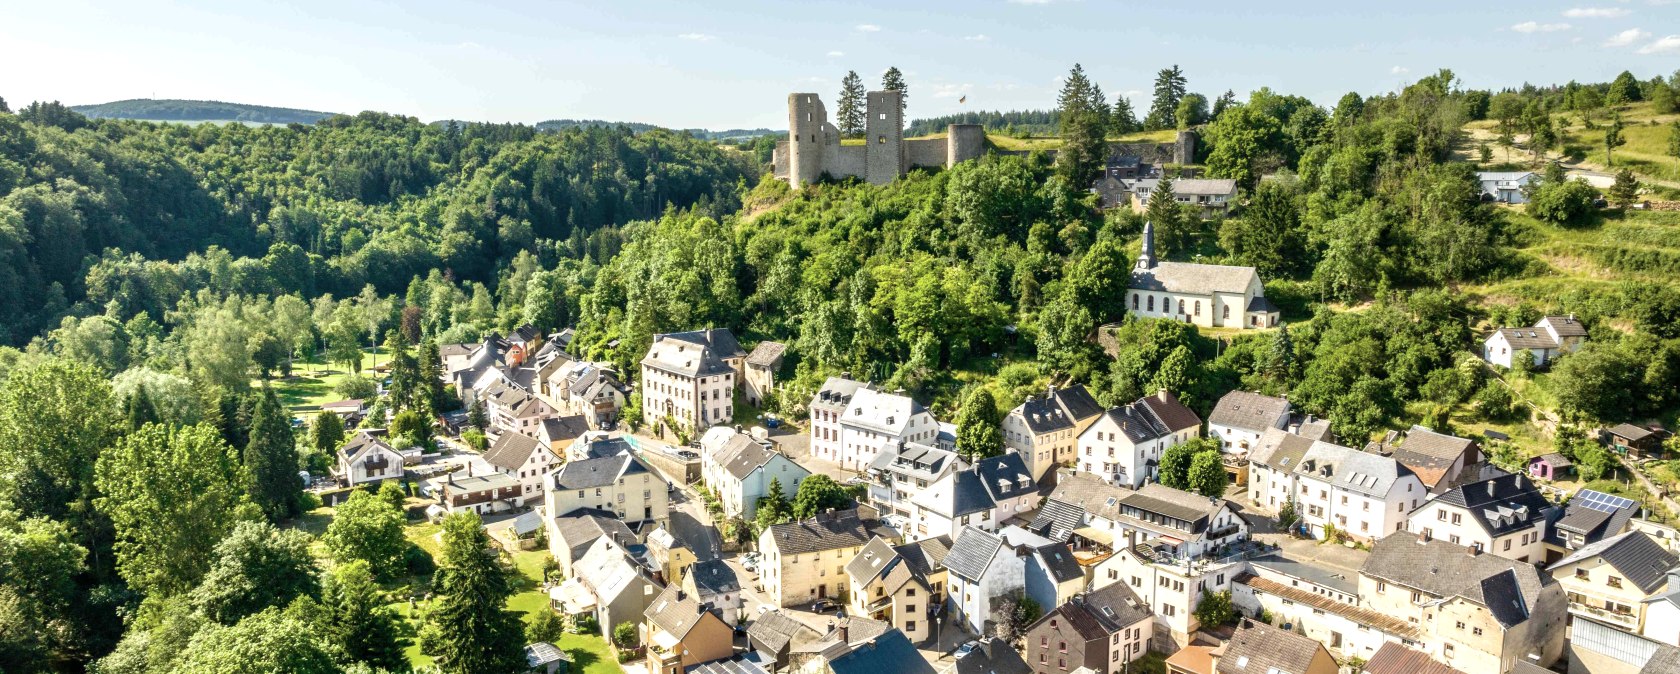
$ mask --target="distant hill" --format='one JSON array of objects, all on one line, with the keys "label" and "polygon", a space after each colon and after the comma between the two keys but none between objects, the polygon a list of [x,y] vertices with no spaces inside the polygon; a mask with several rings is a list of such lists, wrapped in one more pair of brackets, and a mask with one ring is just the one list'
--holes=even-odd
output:
[{"label": "distant hill", "polygon": [[72,106],[72,109],[88,117],[183,122],[237,122],[259,124],[287,124],[292,123],[313,124],[336,113],[213,101],[166,99],[133,99],[93,105]]},{"label": "distant hill", "polygon": [[[536,129],[548,131],[555,131],[572,128],[627,127],[635,133],[641,133],[662,127],[650,124],[634,122],[611,122],[603,120],[583,120],[561,119],[544,121],[536,124]],[[742,140],[768,135],[777,135],[785,132],[765,128],[749,129],[733,129],[718,131],[696,128],[677,130],[689,133],[697,138],[708,140]]]}]

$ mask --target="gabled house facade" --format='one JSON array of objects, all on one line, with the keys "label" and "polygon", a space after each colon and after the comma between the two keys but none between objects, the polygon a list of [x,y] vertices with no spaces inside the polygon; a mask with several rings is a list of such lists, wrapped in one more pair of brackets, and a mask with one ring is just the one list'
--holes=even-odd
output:
[{"label": "gabled house facade", "polygon": [[1295,470],[1295,511],[1303,529],[1316,538],[1324,538],[1331,528],[1356,540],[1371,541],[1405,528],[1408,515],[1428,498],[1421,482],[1413,472],[1392,458],[1316,440],[1307,450]]},{"label": "gabled house facade", "polygon": [[1079,436],[1103,414],[1103,409],[1081,384],[1061,389],[1051,385],[1043,396],[1033,396],[1009,412],[1002,421],[1002,429],[1005,446],[1009,451],[1021,455],[1034,480],[1041,480],[1057,466],[1071,464],[1075,459]]},{"label": "gabled house facade", "polygon": [[810,402],[811,436],[811,455],[815,458],[837,464],[844,470],[864,472],[886,448],[902,443],[935,444],[939,434],[939,424],[922,404],[900,393],[883,392],[872,385],[842,377],[830,377]]},{"label": "gabled house facade", "polygon": [[719,431],[728,436],[714,452],[702,452],[701,474],[704,482],[717,496],[727,516],[739,516],[750,521],[756,516],[759,499],[768,495],[772,481],[779,483],[783,496],[791,499],[804,479],[810,475],[809,471],[780,452],[766,447],[748,435],[729,429],[717,428],[708,432],[708,437],[716,439]]},{"label": "gabled house facade", "polygon": [[1025,635],[1027,662],[1036,674],[1055,674],[1082,668],[1098,674],[1116,674],[1128,670],[1130,664],[1146,655],[1153,632],[1153,617],[1149,608],[1128,585],[1116,583],[1102,589],[1076,595],[1048,612],[1027,629]]},{"label": "gabled house facade", "polygon": [[912,498],[966,465],[955,452],[919,443],[902,442],[884,447],[869,467],[869,500],[883,515],[901,519],[906,522],[913,521],[915,507]]},{"label": "gabled house facade", "polygon": [[733,630],[713,609],[676,583],[666,587],[644,612],[645,622],[641,623],[641,643],[649,649],[645,663],[648,674],[682,674],[687,668],[731,657],[733,653]]},{"label": "gabled house facade", "polygon": [[1290,419],[1290,405],[1286,399],[1244,391],[1232,391],[1221,398],[1208,417],[1208,435],[1219,441],[1221,452],[1241,456],[1249,454],[1267,429],[1285,429]]},{"label": "gabled house facade", "polygon": [[639,386],[643,399],[643,422],[650,428],[660,428],[663,423],[695,434],[714,425],[727,422],[733,417],[733,393],[739,382],[746,354],[728,329],[708,329],[697,331],[655,335],[648,352],[641,362],[642,375]]},{"label": "gabled house facade", "polygon": [[[1641,532],[1627,532],[1588,546],[1550,566],[1547,571],[1562,587],[1568,598],[1568,609],[1573,621],[1589,620],[1612,626],[1631,633],[1644,635],[1653,600],[1671,590],[1680,589],[1680,585],[1671,585],[1671,581],[1680,573],[1680,558]],[[1652,625],[1655,639],[1668,636],[1660,620]]]},{"label": "gabled house facade", "polygon": [[1201,420],[1192,410],[1181,404],[1175,396],[1163,389],[1151,396],[1147,396],[1127,405],[1111,409],[1100,416],[1078,436],[1076,469],[1080,472],[1091,474],[1113,484],[1134,488],[1142,486],[1145,482],[1158,480],[1158,463],[1166,449],[1200,436]]},{"label": "gabled house facade", "polygon": [[523,498],[534,501],[541,496],[543,479],[552,467],[560,463],[560,458],[548,444],[528,435],[512,431],[502,433],[483,455],[483,459],[497,471],[519,480]]},{"label": "gabled house facade", "polygon": [[375,484],[390,479],[400,479],[404,474],[404,456],[387,442],[388,435],[386,429],[361,429],[337,452],[337,464],[334,469],[334,476],[345,486],[353,487],[366,484]]},{"label": "gabled house facade", "polygon": [[944,557],[951,544],[950,538],[927,539],[931,545],[907,544],[896,548],[883,538],[874,537],[845,567],[849,581],[849,613],[888,623],[901,631],[914,643],[921,643],[933,635],[932,615],[943,599]]},{"label": "gabled house facade", "polygon": [[774,525],[765,529],[758,538],[758,550],[763,556],[760,579],[771,606],[786,607],[838,596],[847,590],[849,583],[845,567],[874,536],[856,509],[837,512],[826,512],[805,520]]},{"label": "gabled house facade", "polygon": [[955,534],[968,525],[992,532],[1002,527],[1004,521],[1033,509],[1039,501],[1037,484],[1030,474],[1021,454],[1008,453],[979,460],[970,467],[952,472],[911,497],[913,516],[906,535],[912,539]]},{"label": "gabled house facade", "polygon": [[591,509],[613,513],[627,523],[662,522],[668,519],[670,485],[638,458],[627,452],[603,457],[577,459],[564,464],[546,475],[545,505],[548,512],[566,513],[581,509]]},{"label": "gabled house facade", "polygon": [[1564,316],[1545,316],[1532,327],[1524,328],[1498,328],[1484,340],[1482,355],[1484,361],[1507,368],[1513,367],[1515,354],[1525,350],[1531,352],[1533,367],[1544,367],[1560,356],[1577,350],[1586,339],[1588,331],[1572,314]]},{"label": "gabled house facade", "polygon": [[1540,563],[1545,559],[1544,538],[1555,507],[1540,492],[1536,485],[1523,474],[1517,473],[1473,482],[1456,487],[1418,507],[1408,518],[1408,530],[1521,562]]}]

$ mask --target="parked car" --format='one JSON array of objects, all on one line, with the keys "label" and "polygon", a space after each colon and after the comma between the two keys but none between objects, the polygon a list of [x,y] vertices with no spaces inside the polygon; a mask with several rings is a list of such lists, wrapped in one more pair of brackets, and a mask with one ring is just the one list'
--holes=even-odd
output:
[{"label": "parked car", "polygon": [[812,612],[823,613],[835,610],[837,607],[836,603],[831,600],[825,599],[820,599],[812,604]]},{"label": "parked car", "polygon": [[958,647],[954,652],[954,657],[960,659],[976,649],[979,645],[978,641],[971,640]]},{"label": "parked car", "polygon": [[687,460],[696,460],[700,458],[698,453],[687,450],[681,450],[676,454],[681,458]]}]

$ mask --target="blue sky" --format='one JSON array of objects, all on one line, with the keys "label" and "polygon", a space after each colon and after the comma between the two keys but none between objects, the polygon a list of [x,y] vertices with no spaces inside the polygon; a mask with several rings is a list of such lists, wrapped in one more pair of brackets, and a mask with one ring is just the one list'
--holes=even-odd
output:
[{"label": "blue sky", "polygon": [[15,105],[42,98],[79,104],[140,97],[212,99],[346,112],[374,109],[420,117],[529,122],[567,117],[649,122],[674,127],[785,127],[785,94],[813,90],[831,101],[846,70],[857,70],[872,88],[890,64],[907,73],[911,118],[975,109],[1043,108],[1052,105],[1060,76],[1079,61],[1108,94],[1128,93],[1142,110],[1155,71],[1176,62],[1186,71],[1191,90],[1209,95],[1268,86],[1330,104],[1347,91],[1382,93],[1445,66],[1476,88],[1609,79],[1625,68],[1644,78],[1680,69],[1680,0],[1488,3],[1442,2],[1123,2],[1111,0],[1000,0],[863,2],[734,0],[708,2],[649,0],[607,2],[302,0],[284,3],[244,0],[0,1],[0,95]]}]

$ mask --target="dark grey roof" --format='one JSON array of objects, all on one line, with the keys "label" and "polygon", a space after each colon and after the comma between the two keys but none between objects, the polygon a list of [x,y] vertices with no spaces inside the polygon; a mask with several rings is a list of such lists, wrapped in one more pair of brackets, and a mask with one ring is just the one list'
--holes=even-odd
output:
[{"label": "dark grey roof", "polygon": [[1436,597],[1460,597],[1486,606],[1501,623],[1508,626],[1526,619],[1529,609],[1538,601],[1541,589],[1552,582],[1549,576],[1541,576],[1531,564],[1489,554],[1472,554],[1469,548],[1436,539],[1424,541],[1417,535],[1406,532],[1397,532],[1379,540],[1361,568],[1361,574],[1394,584],[1416,589]]},{"label": "dark grey roof", "polygon": [[1545,330],[1538,328],[1498,328],[1495,333],[1502,335],[1512,349],[1555,349],[1560,346]]},{"label": "dark grey roof", "polygon": [[1232,391],[1219,400],[1208,419],[1209,423],[1234,428],[1260,432],[1276,426],[1287,419],[1289,404],[1287,400],[1245,391]]},{"label": "dark grey roof", "polygon": [[1070,388],[1060,389],[1051,386],[1043,397],[1033,396],[1012,412],[1019,413],[1032,433],[1039,434],[1072,428],[1081,420],[1096,416],[1102,412],[1102,408],[1082,385],[1076,385]]},{"label": "dark grey roof", "polygon": [[1544,521],[1552,505],[1524,475],[1517,472],[1455,487],[1436,499],[1444,505],[1456,507],[1465,511],[1486,531],[1495,537],[1517,530],[1527,528]]},{"label": "dark grey roof", "polygon": [[523,467],[532,454],[543,445],[536,439],[518,432],[503,432],[482,456],[483,460],[493,466],[508,471],[516,471]]},{"label": "dark grey roof", "polygon": [[602,434],[587,439],[583,449],[586,457],[591,459],[602,458],[633,454],[635,450],[624,437],[608,436]]},{"label": "dark grey roof", "polygon": [[973,527],[965,527],[958,535],[945,559],[945,566],[952,573],[972,582],[978,582],[1004,543],[1002,537]]},{"label": "dark grey roof", "polygon": [[837,644],[823,651],[823,657],[827,660],[829,669],[834,674],[934,674],[935,670],[920,654],[903,633],[896,629],[891,629],[883,634],[863,641],[854,641],[849,644]]},{"label": "dark grey roof", "polygon": [[1413,475],[1413,471],[1393,458],[1316,440],[1293,471],[1298,475],[1329,482],[1336,487],[1380,498],[1384,498],[1400,479]]},{"label": "dark grey roof", "polygon": [[1547,324],[1561,337],[1587,337],[1587,331],[1582,323],[1572,315],[1562,315],[1560,316],[1546,316],[1536,323],[1537,326]]},{"label": "dark grey roof", "polygon": [[749,639],[757,646],[762,646],[768,649],[773,656],[783,654],[796,639],[801,641],[818,638],[817,632],[802,622],[776,610],[771,610],[761,614],[748,628]]},{"label": "dark grey roof", "polygon": [[1073,531],[1084,525],[1085,510],[1079,505],[1062,501],[1053,497],[1045,500],[1028,529],[1037,534],[1053,540],[1064,542],[1069,539]]},{"label": "dark grey roof", "polygon": [[688,576],[693,582],[697,590],[709,594],[719,594],[739,591],[741,587],[739,580],[735,572],[727,563],[720,559],[695,562],[688,568]]},{"label": "dark grey roof", "polygon": [[943,476],[951,466],[959,463],[956,453],[919,443],[906,442],[901,444],[891,444],[884,446],[870,465],[871,471],[885,471],[909,475],[931,481]]},{"label": "dark grey roof", "polygon": [[[1189,427],[1181,413],[1172,408],[1177,408],[1188,414],[1195,426],[1199,426],[1200,421],[1194,414],[1177,402],[1175,397],[1169,405],[1152,396],[1140,399],[1129,404],[1108,410],[1106,416],[1117,425],[1132,443],[1141,443],[1170,435],[1175,431]],[[1180,425],[1169,423],[1162,413],[1171,417]],[[1153,400],[1159,404],[1149,404]]]},{"label": "dark grey roof", "polygon": [[1066,582],[1083,577],[1083,571],[1071,550],[1065,543],[1052,543],[1054,544],[1040,546],[1034,551],[1052,577],[1058,583]]},{"label": "dark grey roof", "polygon": [[583,489],[601,487],[615,484],[624,476],[648,472],[639,460],[627,454],[568,462],[554,473],[552,487],[558,489]]},{"label": "dark grey roof", "polygon": [[1247,312],[1277,313],[1281,310],[1268,299],[1262,295],[1256,295],[1250,301],[1246,308]]},{"label": "dark grey roof", "polygon": [[1477,443],[1473,440],[1435,432],[1427,427],[1414,425],[1407,433],[1404,440],[1397,446],[1411,452],[1446,459],[1455,459],[1460,456],[1466,457],[1466,464],[1474,460],[1472,453]]},{"label": "dark grey roof", "polygon": [[869,385],[863,382],[840,377],[829,377],[810,403],[810,407],[814,409],[824,409],[838,412],[843,411],[859,390],[867,389]]},{"label": "dark grey roof", "polygon": [[985,647],[976,648],[966,655],[956,661],[956,674],[1030,674],[1031,668],[1014,648],[1006,643],[994,640],[990,643],[990,653]]},{"label": "dark grey roof", "polygon": [[1596,557],[1600,558],[1647,595],[1659,589],[1666,580],[1666,573],[1680,563],[1680,559],[1641,531],[1631,531],[1583,547],[1554,564],[1550,569],[1557,569]]},{"label": "dark grey roof", "polygon": [[[745,480],[754,472],[766,465],[780,454],[754,441],[748,436],[738,434],[731,439],[731,444],[726,446],[719,459],[725,469],[738,480]],[[745,443],[734,443],[735,438],[747,438]]]},{"label": "dark grey roof", "polygon": [[1120,500],[1121,505],[1193,523],[1212,516],[1226,503],[1223,499],[1212,499],[1193,493],[1172,488],[1159,483],[1149,483],[1138,490],[1130,493]]},{"label": "dark grey roof", "polygon": [[1219,674],[1253,674],[1261,672],[1283,674],[1306,674],[1315,658],[1324,648],[1318,641],[1261,623],[1246,622],[1226,643],[1224,655],[1219,658],[1216,670]]},{"label": "dark grey roof", "polygon": [[1264,431],[1250,454],[1250,461],[1255,464],[1262,465],[1274,470],[1291,472],[1296,468],[1313,444],[1314,440],[1298,434],[1290,433],[1282,429],[1269,428]]},{"label": "dark grey roof", "polygon": [[709,329],[705,330],[656,335],[642,364],[690,377],[700,377],[724,374],[734,371],[725,360],[744,357],[745,353],[728,329]]},{"label": "dark grey roof", "polygon": [[1560,453],[1553,452],[1540,455],[1531,459],[1529,463],[1544,463],[1555,468],[1571,467],[1573,464],[1569,459]]},{"label": "dark grey roof", "polygon": [[581,557],[595,541],[603,536],[608,536],[622,547],[636,543],[636,537],[626,524],[609,512],[590,509],[580,509],[566,514],[556,519],[556,527],[558,536],[565,545],[573,551],[574,558]]},{"label": "dark grey roof", "polygon": [[893,547],[894,551],[904,558],[912,572],[924,579],[935,571],[944,568],[944,562],[954,542],[949,535],[942,535],[937,537],[925,539]]},{"label": "dark grey roof", "polygon": [[544,432],[551,441],[560,441],[569,442],[581,436],[589,430],[585,417],[581,415],[571,415],[569,416],[551,417],[543,420]]},{"label": "dark grey roof", "polygon": [[1630,424],[1626,423],[1621,423],[1607,430],[1609,433],[1618,437],[1631,441],[1639,441],[1651,436],[1654,434],[1651,430]]},{"label": "dark grey roof", "polygon": [[1020,454],[1012,452],[979,460],[971,468],[955,473],[954,493],[956,501],[954,515],[962,515],[990,508],[997,503],[1036,492],[1037,487]]},{"label": "dark grey roof", "polygon": [[539,338],[541,333],[535,327],[528,324],[517,326],[505,339],[511,344],[526,344],[535,341]]},{"label": "dark grey roof", "polygon": [[726,659],[709,662],[688,667],[684,670],[684,674],[769,674],[762,663],[762,659],[755,653],[749,652]]},{"label": "dark grey roof", "polygon": [[870,540],[871,534],[855,509],[831,513],[825,513],[805,520],[774,525],[765,531],[775,542],[778,551],[783,555],[793,555],[811,552],[861,546]]},{"label": "dark grey roof", "polygon": [[1596,542],[1604,537],[1620,533],[1639,510],[1638,502],[1592,490],[1580,490],[1568,503],[1562,517],[1549,528],[1548,541],[1559,544],[1563,542],[1562,531],[1582,535],[1586,543]]},{"label": "dark grey roof", "polygon": [[727,359],[744,357],[746,353],[730,330],[726,328],[711,328],[711,329],[674,333],[661,335],[666,339],[678,340],[706,347],[712,351],[720,358]]},{"label": "dark grey roof", "polygon": [[772,341],[762,341],[756,345],[752,352],[748,355],[746,360],[747,364],[763,367],[772,367],[781,359],[787,347],[783,344]]},{"label": "dark grey roof", "polygon": [[667,585],[648,607],[644,613],[649,622],[680,640],[685,639],[690,631],[710,612],[700,603],[699,598],[686,592],[677,584]]},{"label": "dark grey roof", "polygon": [[1152,269],[1132,272],[1128,287],[1133,289],[1207,296],[1217,293],[1242,294],[1248,289],[1250,281],[1257,277],[1254,267],[1172,262],[1160,261]]}]

